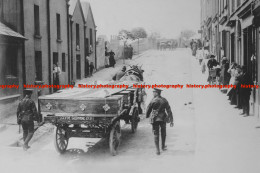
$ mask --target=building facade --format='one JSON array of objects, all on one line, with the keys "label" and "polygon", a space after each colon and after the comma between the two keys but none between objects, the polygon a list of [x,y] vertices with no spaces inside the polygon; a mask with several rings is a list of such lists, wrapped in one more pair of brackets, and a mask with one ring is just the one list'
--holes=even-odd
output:
[{"label": "building facade", "polygon": [[[24,32],[22,18],[23,20],[23,1],[17,0],[10,1],[8,0],[0,0],[0,79],[0,83],[1,87],[0,92],[0,119],[12,114],[14,114],[16,110],[12,108],[17,107],[20,98],[23,94],[22,86],[25,80],[24,63],[24,43],[27,39],[23,36]],[[20,86],[17,88],[4,88],[8,85],[13,85]]]},{"label": "building facade", "polygon": [[[24,25],[25,31],[24,36],[28,39],[25,44],[25,58],[26,80],[26,84],[32,85],[40,83],[47,84],[54,84],[53,79],[53,64],[57,64],[61,68],[61,73],[59,76],[59,84],[68,84],[68,29],[67,25],[68,7],[67,0],[25,0],[24,3]],[[52,93],[53,92],[52,88],[48,89],[43,89],[42,94]],[[37,97],[37,91],[33,94]]]},{"label": "building facade", "polygon": [[[211,44],[210,48],[210,52],[216,54],[219,63],[222,55],[228,58],[230,62],[235,62],[242,66],[246,66],[255,84],[259,84],[259,71],[258,69],[260,64],[259,61],[260,56],[259,47],[260,49],[259,40],[260,10],[260,0],[201,0],[201,26],[202,34],[201,36],[203,40],[208,39]],[[259,117],[260,100],[260,94],[257,89],[253,89],[250,100],[251,113]],[[222,46],[224,53],[223,55],[220,50]],[[214,26],[215,30],[208,28]],[[217,15],[213,13],[217,11]],[[217,22],[214,23],[215,19]]]}]

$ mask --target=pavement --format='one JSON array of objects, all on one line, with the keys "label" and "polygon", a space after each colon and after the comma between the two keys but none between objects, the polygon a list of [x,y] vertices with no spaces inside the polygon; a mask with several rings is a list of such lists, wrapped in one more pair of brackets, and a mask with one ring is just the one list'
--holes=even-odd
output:
[{"label": "pavement", "polygon": [[[17,127],[9,126],[0,132],[0,150],[1,154],[0,161],[0,171],[4,173],[10,173],[19,171],[19,173],[27,172],[73,173],[90,172],[135,172],[139,173],[148,172],[169,172],[188,173],[192,172],[199,173],[259,173],[260,169],[260,129],[256,127],[259,121],[255,116],[245,117],[239,116],[239,111],[229,104],[226,95],[220,92],[219,89],[198,89],[184,88],[182,89],[164,89],[162,94],[169,102],[174,114],[175,124],[173,128],[167,127],[167,140],[168,150],[159,156],[155,155],[155,149],[153,141],[153,136],[149,120],[144,118],[146,115],[141,115],[142,119],[138,126],[137,132],[132,134],[129,125],[122,124],[122,141],[117,156],[113,157],[110,155],[108,146],[106,140],[92,139],[82,139],[74,138],[70,139],[68,150],[64,155],[58,155],[53,146],[53,130],[45,132],[43,131],[54,127],[43,127],[41,134],[46,134],[31,142],[32,148],[25,153],[21,147],[11,145],[13,140],[19,138]],[[126,60],[126,64],[143,64],[145,84],[206,84],[207,75],[202,75],[197,60],[191,56],[190,49],[178,49],[174,51],[162,51],[150,50],[130,61]],[[123,61],[119,61],[114,68],[109,68],[101,70],[94,74],[92,78],[83,79],[80,83],[97,81],[98,80],[107,81],[123,66]],[[147,105],[152,97],[152,90],[147,89],[148,96],[146,103]],[[29,168],[34,171],[28,171]]]}]

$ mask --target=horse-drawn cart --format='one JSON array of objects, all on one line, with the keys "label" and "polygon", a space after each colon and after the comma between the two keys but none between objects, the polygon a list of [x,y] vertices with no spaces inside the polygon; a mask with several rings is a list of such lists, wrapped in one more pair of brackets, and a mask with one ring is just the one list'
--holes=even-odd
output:
[{"label": "horse-drawn cart", "polygon": [[[39,97],[39,105],[45,123],[51,123],[56,126],[55,142],[55,146],[58,152],[62,154],[66,151],[70,138],[74,137],[85,138],[108,138],[110,151],[112,155],[116,155],[120,140],[121,133],[120,120],[124,120],[127,122],[131,123],[131,128],[132,132],[135,132],[139,121],[139,110],[140,100],[138,94],[141,94],[142,90],[137,88],[119,89],[94,89],[74,88],[61,91],[62,92]],[[129,87],[137,82],[128,82]]]}]

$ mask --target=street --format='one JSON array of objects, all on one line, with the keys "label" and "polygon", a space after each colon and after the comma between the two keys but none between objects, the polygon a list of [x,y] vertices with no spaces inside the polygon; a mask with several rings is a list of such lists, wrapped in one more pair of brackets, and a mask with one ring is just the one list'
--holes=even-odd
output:
[{"label": "street", "polygon": [[[143,113],[136,133],[132,135],[130,125],[122,124],[122,135],[120,147],[117,156],[111,156],[109,150],[108,143],[106,140],[78,138],[70,139],[68,150],[64,155],[60,155],[55,151],[54,144],[54,134],[53,127],[47,124],[40,128],[31,142],[31,148],[25,153],[21,147],[17,147],[16,142],[21,136],[18,132],[17,126],[6,126],[0,130],[0,151],[1,155],[0,160],[0,167],[1,173],[13,173],[19,171],[19,173],[29,173],[33,172],[42,173],[47,172],[51,173],[116,172],[133,172],[138,173],[153,172],[202,173],[259,173],[260,169],[260,129],[255,128],[259,120],[255,116],[245,117],[239,116],[239,111],[229,104],[226,96],[217,89],[199,89],[185,88],[186,84],[206,84],[206,80],[207,76],[201,74],[198,62],[191,54],[190,49],[180,48],[173,51],[166,51],[148,50],[132,60],[127,60],[126,64],[143,64],[144,74],[144,80],[147,85],[159,84],[170,85],[184,85],[184,89],[176,88],[163,89],[162,96],[166,98],[169,102],[173,112],[175,126],[171,128],[168,123],[167,128],[167,136],[166,143],[169,149],[158,156],[155,153],[152,128],[148,121]],[[114,68],[104,69],[94,74],[93,78],[89,78],[76,82],[83,84],[92,81],[103,81],[111,80],[112,75],[123,66],[121,60]],[[146,89],[148,96],[146,102],[146,107],[152,98],[152,89]]]}]

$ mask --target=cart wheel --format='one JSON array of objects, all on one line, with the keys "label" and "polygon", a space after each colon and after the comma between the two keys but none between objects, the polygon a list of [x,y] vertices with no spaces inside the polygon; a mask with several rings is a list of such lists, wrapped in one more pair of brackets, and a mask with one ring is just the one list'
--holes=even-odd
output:
[{"label": "cart wheel", "polygon": [[121,132],[120,125],[118,121],[112,128],[110,132],[109,141],[110,152],[114,157],[117,153],[117,151],[120,144]]},{"label": "cart wheel", "polygon": [[132,133],[135,133],[136,132],[139,120],[138,117],[139,119],[139,113],[138,109],[135,109],[132,116],[131,121],[131,127]]},{"label": "cart wheel", "polygon": [[69,139],[67,137],[66,131],[63,129],[59,127],[56,127],[56,131],[55,138],[54,143],[55,141],[55,147],[58,153],[59,152],[61,154],[65,153],[66,150],[68,145]]}]

